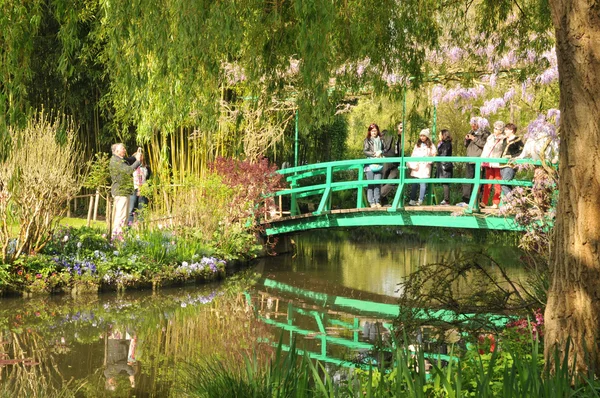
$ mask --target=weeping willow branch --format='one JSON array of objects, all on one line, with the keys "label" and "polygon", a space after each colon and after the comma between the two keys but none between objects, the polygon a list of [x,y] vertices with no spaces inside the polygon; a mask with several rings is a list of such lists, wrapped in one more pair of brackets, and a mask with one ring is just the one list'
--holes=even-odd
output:
[{"label": "weeping willow branch", "polygon": [[[401,313],[398,319],[404,330],[414,330],[425,325],[436,325],[444,329],[453,328],[472,331],[483,330],[496,330],[497,326],[490,319],[490,315],[500,315],[508,312],[520,312],[534,310],[539,304],[535,294],[527,291],[531,288],[521,281],[514,281],[502,266],[485,253],[476,253],[456,258],[450,262],[425,265],[410,276],[401,286],[402,294],[400,300]],[[440,317],[440,310],[449,311]]]}]

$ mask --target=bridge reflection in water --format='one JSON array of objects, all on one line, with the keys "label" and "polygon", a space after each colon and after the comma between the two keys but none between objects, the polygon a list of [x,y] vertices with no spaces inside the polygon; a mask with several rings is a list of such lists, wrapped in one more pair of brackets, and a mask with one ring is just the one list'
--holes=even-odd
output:
[{"label": "bridge reflection in water", "polygon": [[[393,330],[392,321],[399,316],[399,305],[392,302],[384,303],[314,292],[266,278],[253,288],[257,291],[254,298],[249,293],[245,293],[248,304],[253,307],[261,321],[280,330],[283,337],[282,350],[290,350],[291,342],[295,339],[303,341],[298,352],[303,356],[305,352],[312,358],[323,362],[345,367],[360,367],[368,370],[369,364],[355,360],[359,352],[372,352],[379,337],[386,339]],[[474,315],[458,315],[448,310],[439,310],[430,315],[440,320],[462,319],[467,320]],[[425,353],[425,357],[435,361],[439,360],[450,361],[450,356],[437,353]],[[506,316],[490,315],[490,320],[498,325],[503,325],[509,320]],[[425,311],[418,311],[416,316],[425,316]]]}]

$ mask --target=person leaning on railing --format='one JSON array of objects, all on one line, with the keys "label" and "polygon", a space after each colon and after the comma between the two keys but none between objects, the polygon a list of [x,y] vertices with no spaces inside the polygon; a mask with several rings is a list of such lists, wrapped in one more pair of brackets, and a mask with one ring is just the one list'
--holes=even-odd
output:
[{"label": "person leaning on railing", "polygon": [[[513,159],[517,157],[523,152],[524,144],[520,137],[516,135],[517,127],[514,123],[509,123],[504,127],[504,132],[506,145],[502,157],[506,159]],[[516,173],[515,166],[509,163],[500,165],[500,172],[502,180],[509,181],[513,179]],[[501,185],[502,195],[504,198],[512,191],[513,187],[510,185]]]},{"label": "person leaning on railing", "polygon": [[[501,158],[506,144],[504,133],[505,122],[501,121],[496,121],[494,124],[493,134],[489,136],[483,149],[481,156],[483,158]],[[485,171],[485,178],[491,180],[501,180],[500,169],[500,164],[493,162],[482,162],[482,167]],[[484,184],[482,201],[479,207],[484,207],[488,206],[490,193],[492,188],[492,184]],[[492,200],[493,203],[492,208],[498,208],[500,201],[500,184],[493,184],[494,194]]]},{"label": "person leaning on railing", "polygon": [[[363,144],[363,151],[366,157],[375,159],[383,157],[383,145],[379,128],[377,124],[372,123],[368,128],[368,132]],[[370,207],[381,207],[380,196],[381,184],[370,185],[367,186],[367,196]],[[383,163],[374,163],[365,165],[364,171],[368,180],[382,180]]]},{"label": "person leaning on railing", "polygon": [[[439,134],[439,141],[437,147],[437,156],[446,157],[452,157],[452,139],[449,130],[445,129],[442,129]],[[453,162],[436,162],[436,178],[453,178]],[[446,183],[442,183],[444,198],[439,204],[445,206],[450,205],[450,185]]]}]

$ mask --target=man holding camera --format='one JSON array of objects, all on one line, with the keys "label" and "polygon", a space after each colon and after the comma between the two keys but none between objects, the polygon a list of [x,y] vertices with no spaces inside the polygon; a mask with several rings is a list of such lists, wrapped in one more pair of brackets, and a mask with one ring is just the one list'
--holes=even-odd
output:
[{"label": "man holding camera", "polygon": [[140,147],[134,155],[135,161],[130,166],[126,158],[127,153],[124,144],[120,143],[116,143],[111,146],[112,156],[109,165],[109,170],[112,182],[111,189],[111,194],[114,199],[112,234],[113,238],[122,233],[123,229],[127,222],[130,196],[134,193],[133,174],[140,164],[140,159],[142,152]]},{"label": "man holding camera", "polygon": [[[480,157],[488,137],[490,133],[487,129],[489,124],[486,118],[480,117],[474,117],[470,119],[471,130],[465,136],[464,143],[466,150],[466,156],[471,157]],[[463,189],[462,202],[458,203],[457,206],[466,207],[469,203],[473,187],[473,184],[463,184]],[[475,172],[475,163],[467,163],[465,166],[465,178],[470,179],[474,178]]]},{"label": "man holding camera", "polygon": [[[384,151],[383,153],[384,157],[396,157],[401,156],[400,147],[402,144],[403,123],[401,121],[397,127],[397,138],[394,138],[393,135],[384,130],[382,133],[382,139],[384,143]],[[383,179],[397,179],[399,176],[399,163],[386,163],[384,166]],[[381,189],[381,196],[382,202],[389,203],[388,196],[397,185],[398,184],[384,184]]]}]

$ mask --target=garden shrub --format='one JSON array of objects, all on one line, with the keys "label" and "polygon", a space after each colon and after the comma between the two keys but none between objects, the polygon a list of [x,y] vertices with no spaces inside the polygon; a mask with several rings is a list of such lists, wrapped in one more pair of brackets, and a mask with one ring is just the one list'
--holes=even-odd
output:
[{"label": "garden shrub", "polygon": [[179,187],[174,195],[172,217],[176,233],[189,239],[196,239],[204,245],[213,247],[217,254],[227,259],[254,256],[261,248],[255,235],[261,230],[256,221],[264,214],[266,208],[274,203],[267,195],[274,192],[280,185],[281,176],[275,173],[275,166],[269,166],[266,160],[257,163],[219,158],[209,167],[209,172],[201,178],[188,177],[182,187]]},{"label": "garden shrub", "polygon": [[[43,112],[30,120],[24,129],[9,128],[11,151],[0,162],[0,215],[3,227],[0,231],[1,262],[11,263],[24,254],[35,253],[41,250],[48,241],[54,228],[65,210],[68,200],[78,192],[82,171],[81,152],[78,147],[73,126],[58,117],[53,119]],[[14,225],[15,232],[8,227]]]}]

